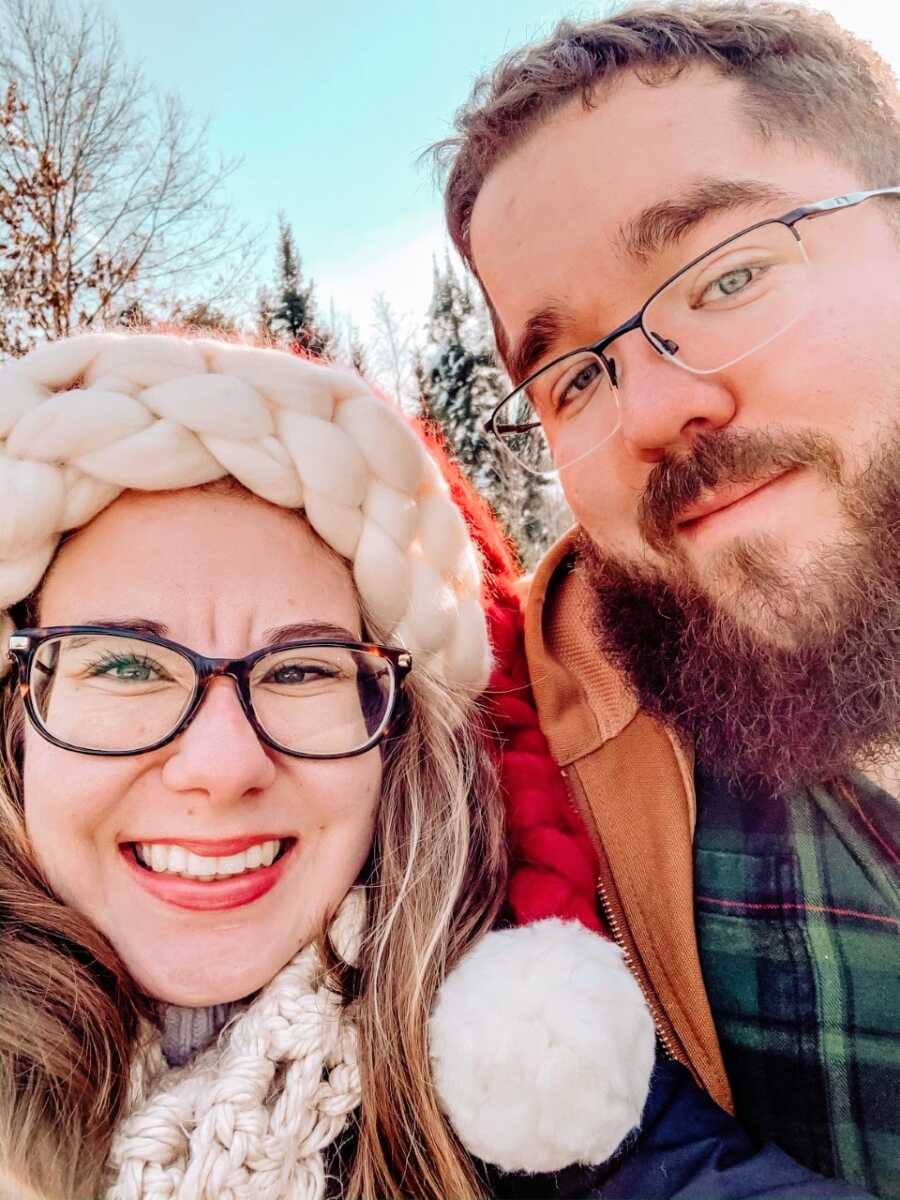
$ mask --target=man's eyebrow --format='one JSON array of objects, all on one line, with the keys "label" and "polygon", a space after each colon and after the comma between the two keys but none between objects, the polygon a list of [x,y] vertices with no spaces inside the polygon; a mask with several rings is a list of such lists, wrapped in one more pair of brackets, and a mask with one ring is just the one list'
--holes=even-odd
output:
[{"label": "man's eyebrow", "polygon": [[779,203],[788,208],[800,203],[796,196],[769,182],[758,180],[733,180],[710,177],[696,180],[685,190],[646,208],[619,227],[615,241],[627,257],[642,263],[669,246],[677,244],[687,233],[712,216],[732,210]]},{"label": "man's eyebrow", "polygon": [[574,318],[563,305],[553,302],[532,313],[526,321],[522,333],[505,357],[508,372],[514,385],[518,384],[530,374],[536,365],[551,347],[557,344],[562,335],[574,326]]}]

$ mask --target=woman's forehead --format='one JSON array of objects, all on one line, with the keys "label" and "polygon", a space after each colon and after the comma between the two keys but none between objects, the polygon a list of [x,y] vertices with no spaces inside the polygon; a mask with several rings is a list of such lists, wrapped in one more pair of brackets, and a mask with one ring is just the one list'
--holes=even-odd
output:
[{"label": "woman's forehead", "polygon": [[173,636],[214,635],[217,629],[248,627],[255,630],[300,620],[326,620],[358,631],[360,624],[358,601],[349,568],[295,511],[279,508],[242,491],[200,488],[168,493],[126,493],[64,543],[45,578],[40,597],[41,624],[93,623],[103,616],[120,621],[137,616],[167,624]]}]

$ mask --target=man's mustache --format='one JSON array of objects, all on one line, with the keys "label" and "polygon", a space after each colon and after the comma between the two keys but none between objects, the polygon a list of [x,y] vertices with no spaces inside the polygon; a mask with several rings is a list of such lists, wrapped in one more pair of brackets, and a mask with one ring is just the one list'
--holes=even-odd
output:
[{"label": "man's mustache", "polygon": [[721,430],[698,434],[687,453],[666,455],[651,471],[639,504],[638,519],[640,532],[652,547],[663,552],[671,549],[680,515],[706,492],[728,485],[765,479],[795,467],[817,467],[834,483],[841,481],[841,453],[829,437],[811,430],[790,431],[777,428],[762,430]]}]

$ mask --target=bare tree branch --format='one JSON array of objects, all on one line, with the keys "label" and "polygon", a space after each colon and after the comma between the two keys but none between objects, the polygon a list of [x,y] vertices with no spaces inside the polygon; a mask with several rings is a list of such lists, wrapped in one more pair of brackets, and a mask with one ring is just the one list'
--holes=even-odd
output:
[{"label": "bare tree branch", "polygon": [[183,305],[199,300],[226,302],[228,279],[233,287],[243,287],[258,243],[232,215],[223,190],[239,162],[211,157],[206,123],[193,121],[177,97],[156,95],[138,68],[124,57],[115,22],[88,0],[0,0],[0,293],[5,309],[0,328],[0,353],[20,352],[38,335],[62,335],[114,318],[119,311],[153,308],[149,288],[166,304],[176,294]]},{"label": "bare tree branch", "polygon": [[403,405],[414,409],[418,399],[418,393],[413,364],[416,347],[416,329],[406,314],[397,314],[384,293],[378,293],[373,301],[372,356],[372,366],[374,377]]}]

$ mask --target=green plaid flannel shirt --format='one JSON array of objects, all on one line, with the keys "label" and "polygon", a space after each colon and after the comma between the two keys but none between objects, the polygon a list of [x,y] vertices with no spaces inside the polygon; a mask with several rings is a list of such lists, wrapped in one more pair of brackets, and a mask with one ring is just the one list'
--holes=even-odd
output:
[{"label": "green plaid flannel shirt", "polygon": [[763,796],[738,800],[720,780],[697,769],[698,818],[695,845],[695,885],[697,932],[704,977],[740,1119],[754,1132],[771,1139],[808,1168],[855,1183],[881,1197],[900,1200],[900,803],[855,773],[827,788],[812,788],[791,796]]}]

